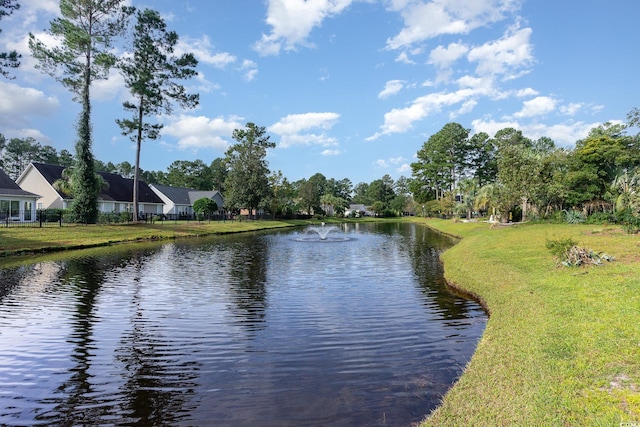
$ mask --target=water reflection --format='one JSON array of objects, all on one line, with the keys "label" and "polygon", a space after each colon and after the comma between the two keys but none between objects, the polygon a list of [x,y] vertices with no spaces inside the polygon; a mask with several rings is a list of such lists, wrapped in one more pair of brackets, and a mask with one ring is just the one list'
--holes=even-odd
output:
[{"label": "water reflection", "polygon": [[325,244],[310,244],[295,238],[297,231],[253,234],[88,252],[78,257],[0,270],[0,401],[0,424],[5,425],[278,425],[408,425],[423,418],[437,403],[469,359],[487,318],[475,303],[450,295],[443,285],[439,253],[452,243],[448,238],[412,224],[364,224],[340,229],[348,238]]}]

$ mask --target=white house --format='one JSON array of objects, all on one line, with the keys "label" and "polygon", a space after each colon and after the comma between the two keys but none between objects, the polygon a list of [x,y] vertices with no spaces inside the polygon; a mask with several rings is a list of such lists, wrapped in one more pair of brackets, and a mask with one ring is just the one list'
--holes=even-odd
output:
[{"label": "white house", "polygon": [[24,190],[15,182],[0,168],[0,220],[5,221],[14,221],[27,222],[36,220],[36,201],[41,196]]},{"label": "white house", "polygon": [[203,198],[208,198],[215,201],[220,211],[224,206],[224,199],[220,192],[215,190],[207,191],[203,191],[186,188],[169,186],[158,184],[149,184],[150,189],[156,193],[159,198],[163,201],[164,205],[163,213],[166,215],[174,215],[178,217],[190,217],[194,214],[193,207],[193,203],[197,200]]},{"label": "white house", "polygon": [[[55,188],[54,183],[62,177],[64,166],[46,164],[33,162],[25,169],[16,182],[21,188],[41,195],[37,201],[37,209],[66,209],[72,200],[71,196]],[[98,196],[99,212],[109,213],[130,212],[133,207],[133,179],[124,178],[118,174],[103,172],[97,172],[106,184]],[[161,214],[163,210],[163,201],[149,187],[144,181],[139,181],[138,191],[139,212],[147,214]]]}]

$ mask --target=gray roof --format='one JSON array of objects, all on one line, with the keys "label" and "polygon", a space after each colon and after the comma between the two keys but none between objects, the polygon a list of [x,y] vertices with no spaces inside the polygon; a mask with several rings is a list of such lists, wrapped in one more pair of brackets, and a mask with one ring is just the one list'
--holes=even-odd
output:
[{"label": "gray roof", "polygon": [[33,193],[23,190],[0,168],[0,195],[30,197],[34,197],[38,198],[39,196]]},{"label": "gray roof", "polygon": [[[118,174],[103,172],[97,172],[109,186],[102,190],[98,197],[102,201],[130,202],[133,200],[133,179],[124,178]],[[55,165],[32,162],[32,164],[52,186],[54,182],[62,177],[62,173],[65,168],[64,166]],[[138,191],[139,189],[138,200],[141,203],[163,204],[162,200],[152,191],[144,181],[138,180]],[[71,196],[57,190],[60,195],[64,198],[69,198]]]},{"label": "gray roof", "polygon": [[201,198],[212,198],[219,193],[217,190],[203,191],[180,187],[175,187],[158,184],[152,184],[156,189],[162,193],[176,205],[192,205],[197,200]]}]

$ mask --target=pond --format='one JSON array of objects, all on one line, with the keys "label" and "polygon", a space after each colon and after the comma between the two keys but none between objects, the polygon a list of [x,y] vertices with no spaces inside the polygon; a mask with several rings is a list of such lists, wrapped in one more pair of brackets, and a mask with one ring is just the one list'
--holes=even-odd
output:
[{"label": "pond", "polygon": [[343,224],[321,239],[309,229],[256,233],[82,251],[50,260],[0,269],[0,425],[94,425],[339,426],[410,425],[424,419],[464,370],[484,329],[488,317],[478,304],[450,293],[445,285],[438,256],[455,242],[420,225],[408,223]]}]

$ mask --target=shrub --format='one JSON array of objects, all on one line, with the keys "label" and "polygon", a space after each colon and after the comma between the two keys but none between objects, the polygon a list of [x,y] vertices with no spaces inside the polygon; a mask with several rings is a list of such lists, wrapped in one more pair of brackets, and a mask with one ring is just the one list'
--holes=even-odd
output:
[{"label": "shrub", "polygon": [[569,249],[578,243],[568,236],[567,238],[563,238],[548,240],[546,242],[545,247],[550,250],[553,255],[558,258],[562,261]]},{"label": "shrub", "polygon": [[572,210],[564,211],[565,213],[565,221],[570,224],[577,224],[585,222],[586,218],[584,214],[580,211],[573,209]]},{"label": "shrub", "polygon": [[558,239],[548,240],[545,245],[559,261],[561,265],[568,267],[584,265],[601,265],[603,260],[608,261],[613,261],[615,258],[609,255],[602,253],[597,253],[590,249],[579,247],[573,239],[569,238],[562,238]]}]

